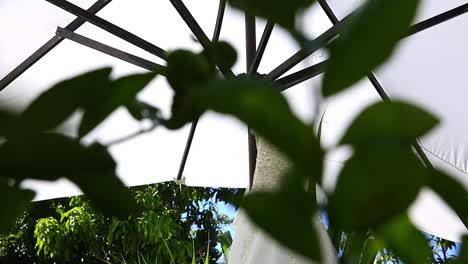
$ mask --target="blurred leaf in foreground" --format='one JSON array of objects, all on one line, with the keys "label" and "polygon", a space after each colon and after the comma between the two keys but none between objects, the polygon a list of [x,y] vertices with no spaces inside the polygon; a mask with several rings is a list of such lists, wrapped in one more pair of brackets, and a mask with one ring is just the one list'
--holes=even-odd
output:
[{"label": "blurred leaf in foreground", "polygon": [[35,193],[32,191],[19,189],[15,187],[11,187],[0,181],[0,198],[3,203],[0,210],[0,234],[5,234],[15,223],[18,217],[20,217],[29,207],[31,202],[34,197]]},{"label": "blurred leaf in foreground", "polygon": [[341,36],[330,48],[330,60],[323,81],[323,95],[329,96],[341,91],[357,82],[389,58],[395,49],[397,44],[407,31],[416,13],[419,4],[419,0],[368,0],[364,4],[350,23],[348,30],[344,32]]}]

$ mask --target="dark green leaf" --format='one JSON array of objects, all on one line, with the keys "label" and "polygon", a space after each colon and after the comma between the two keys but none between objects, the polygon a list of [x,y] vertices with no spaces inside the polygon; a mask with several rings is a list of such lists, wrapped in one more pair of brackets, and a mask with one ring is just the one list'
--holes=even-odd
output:
[{"label": "dark green leaf", "polygon": [[27,178],[46,180],[55,180],[64,176],[79,186],[98,208],[108,215],[125,216],[134,208],[134,201],[129,191],[118,178],[115,174],[116,164],[105,147],[98,145],[87,147],[83,146],[77,141],[58,134],[39,134],[26,138],[16,139],[7,141],[0,149],[0,157],[1,177],[12,178],[18,181]]},{"label": "dark green leaf", "polygon": [[276,147],[292,161],[296,164],[298,169],[314,177],[314,181],[319,182],[322,170],[322,151],[314,135],[313,129],[307,125],[294,115],[285,99],[279,92],[279,88],[272,83],[267,81],[239,77],[235,79],[223,80],[214,80],[203,86],[194,94],[194,101],[203,109],[207,109],[234,116],[239,119]]},{"label": "dark green leaf", "polygon": [[405,212],[416,197],[421,187],[425,183],[427,171],[412,151],[409,146],[378,146],[357,152],[345,165],[340,175],[334,192],[330,200],[330,219],[340,227],[352,231],[377,226],[395,216]]},{"label": "dark green leaf", "polygon": [[287,192],[283,193],[256,193],[246,196],[243,206],[249,216],[253,222],[283,245],[313,260],[319,261],[321,257],[318,237],[314,228],[312,218],[316,211],[311,197],[304,192]]},{"label": "dark green leaf", "polygon": [[373,105],[364,110],[354,121],[341,141],[341,144],[351,144],[355,146],[374,144],[379,141],[391,139],[394,140],[407,142],[410,145],[416,138],[422,136],[433,128],[438,124],[438,120],[431,114],[415,106],[402,102],[380,102]]},{"label": "dark green leaf", "polygon": [[81,137],[87,134],[103,121],[118,108],[127,104],[135,100],[138,93],[143,89],[155,78],[156,74],[154,73],[148,73],[144,74],[137,74],[124,77],[116,80],[112,82],[109,90],[105,98],[102,98],[101,102],[88,106],[85,110],[79,129],[79,136]]},{"label": "dark green leaf", "polygon": [[288,29],[293,29],[295,25],[296,16],[309,7],[316,1],[314,0],[293,0],[287,1],[277,0],[273,1],[269,0],[258,0],[254,1],[248,0],[229,0],[229,3],[234,7],[243,10],[250,14],[268,19],[277,23]]},{"label": "dark green leaf", "polygon": [[92,172],[115,170],[115,164],[111,157],[106,154],[96,152],[79,144],[79,142],[58,134],[35,134],[25,138],[17,138],[7,141],[0,149],[0,164],[2,168],[1,175],[7,177],[20,180],[26,178],[31,178],[45,180],[55,180],[59,178],[74,175],[86,174]]},{"label": "dark green leaf", "polygon": [[157,121],[161,120],[161,117],[160,110],[154,106],[151,105],[142,101],[136,100],[134,100],[126,104],[126,108],[131,115],[137,120],[142,120],[147,119],[155,121]]},{"label": "dark green leaf", "polygon": [[172,114],[170,119],[163,124],[170,129],[176,129],[180,128],[187,123],[196,119],[201,113],[194,108],[192,100],[187,95],[203,83],[214,77],[214,66],[209,64],[205,57],[185,50],[179,50],[169,54],[167,62],[167,79],[175,93],[172,106]]},{"label": "dark green leaf", "polygon": [[35,194],[33,191],[27,190],[23,190],[12,187],[0,182],[0,199],[2,202],[2,206],[0,210],[0,234],[4,234],[8,232],[10,228],[14,225],[18,217],[19,217],[28,209]]},{"label": "dark green leaf", "polygon": [[339,92],[357,82],[385,61],[393,52],[398,42],[408,30],[410,24],[413,20],[420,0],[368,0],[350,23],[348,31],[344,32],[337,42],[330,46],[330,60],[323,81],[323,95],[329,96]]},{"label": "dark green leaf", "polygon": [[428,186],[433,190],[455,211],[462,221],[466,226],[468,223],[468,193],[466,189],[460,182],[456,180],[452,177],[439,170],[435,170],[429,174],[428,181]]},{"label": "dark green leaf", "polygon": [[102,167],[100,168],[79,173],[76,172],[72,174],[68,178],[80,187],[80,188],[98,209],[108,216],[115,216],[124,219],[126,218],[136,210],[136,202],[133,197],[129,188],[125,186],[115,173],[115,163],[108,151],[103,145],[95,144],[85,149],[87,157],[82,157],[88,159],[90,164],[99,162]]},{"label": "dark green leaf", "polygon": [[343,263],[359,263],[364,244],[364,243],[366,239],[366,231],[356,231],[358,232],[354,232],[347,234],[343,251],[342,256]]},{"label": "dark green leaf", "polygon": [[225,231],[227,232],[222,233],[219,238],[219,243],[220,241],[222,251],[225,259],[229,259],[229,248],[230,248],[233,241],[231,234],[229,231]]},{"label": "dark green leaf", "polygon": [[235,49],[231,45],[226,42],[220,41],[222,42],[216,42],[212,43],[210,49],[204,51],[204,54],[212,64],[217,65],[221,69],[228,69],[234,66],[234,65],[237,60],[237,53]]},{"label": "dark green leaf", "polygon": [[455,263],[458,264],[464,264],[468,263],[468,236],[466,235],[464,236],[463,236],[461,248],[459,255]]},{"label": "dark green leaf", "polygon": [[406,264],[416,264],[427,263],[427,261],[431,256],[431,251],[428,243],[423,234],[415,228],[408,218],[406,214],[405,215],[396,217],[381,227],[376,230],[378,236],[382,238],[390,249]]},{"label": "dark green leaf", "polygon": [[99,102],[103,91],[107,91],[110,83],[109,76],[111,72],[111,68],[105,68],[94,71],[66,80],[55,85],[43,93],[37,98],[33,102],[25,111],[21,116],[21,120],[24,125],[37,131],[44,131],[53,129],[57,127],[81,107],[93,102]]},{"label": "dark green leaf", "polygon": [[12,112],[8,110],[4,109],[0,109],[0,125],[1,123],[0,132],[0,137],[6,137],[17,134],[22,132],[20,127],[18,127],[18,116],[16,115]]},{"label": "dark green leaf", "polygon": [[185,50],[178,50],[169,54],[167,61],[167,79],[171,86],[175,92],[185,92],[189,89],[192,89],[198,85],[208,80],[212,77],[213,72],[212,68],[204,56]]},{"label": "dark green leaf", "polygon": [[360,264],[374,264],[375,259],[377,256],[378,252],[384,248],[383,242],[379,240],[372,237],[370,237],[365,241],[361,257]]},{"label": "dark green leaf", "polygon": [[115,173],[111,171],[100,172],[76,175],[69,177],[86,195],[91,201],[93,205],[107,216],[113,216],[118,217],[123,220],[127,219],[132,214],[136,211],[137,206],[129,188],[125,186]]}]

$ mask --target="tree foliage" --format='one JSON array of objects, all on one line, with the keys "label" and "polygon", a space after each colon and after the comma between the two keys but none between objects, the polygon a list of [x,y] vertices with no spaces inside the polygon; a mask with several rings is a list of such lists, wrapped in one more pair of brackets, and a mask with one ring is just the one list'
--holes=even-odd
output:
[{"label": "tree foliage", "polygon": [[9,235],[0,237],[0,263],[104,263],[137,262],[138,258],[143,258],[148,261],[162,263],[190,263],[194,255],[196,263],[203,263],[207,258],[209,263],[216,263],[222,253],[216,246],[222,237],[223,227],[232,221],[216,207],[221,203],[231,203],[241,195],[243,191],[235,189],[193,188],[170,183],[158,184],[133,188],[132,193],[140,207],[140,212],[128,215],[124,221],[114,217],[107,217],[95,209],[86,197],[82,196],[41,202],[36,203],[30,212],[21,217]]}]

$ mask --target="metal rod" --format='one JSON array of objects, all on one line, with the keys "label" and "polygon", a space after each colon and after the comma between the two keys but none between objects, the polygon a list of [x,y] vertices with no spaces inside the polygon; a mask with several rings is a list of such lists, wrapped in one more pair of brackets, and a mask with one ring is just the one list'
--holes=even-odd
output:
[{"label": "metal rod", "polygon": [[[202,46],[206,49],[210,49],[212,43],[198,23],[184,4],[181,0],[170,0],[170,1],[179,14],[185,22]],[[229,69],[223,67],[219,67],[220,71],[222,72],[225,77],[232,77],[234,76],[233,72]]]},{"label": "metal rod", "polygon": [[[190,151],[194,136],[198,125],[199,119],[198,117],[197,119],[192,122],[189,133],[186,143],[184,151],[178,171],[176,178],[177,180],[181,180],[182,179],[186,164]],[[219,6],[215,29],[214,32],[212,40],[214,42],[219,40],[220,33],[221,31],[222,23],[224,19],[224,12],[226,4],[226,0],[220,0],[220,4]]]},{"label": "metal rod", "polygon": [[291,87],[301,83],[310,79],[324,72],[325,70],[326,65],[327,61],[324,61],[319,63],[301,70],[282,78],[276,80],[275,82],[281,87],[281,91],[283,91]]},{"label": "metal rod", "polygon": [[168,59],[167,58],[167,52],[159,47],[139,37],[134,34],[103,19],[65,0],[45,0],[50,3],[66,11],[84,19],[89,22],[110,33],[150,53],[164,60]]},{"label": "metal rod", "polygon": [[164,75],[165,73],[165,67],[147,60],[117,49],[94,40],[70,31],[59,27],[57,29],[57,35],[63,38],[66,38],[70,40],[90,48],[101,52],[108,55],[119,59],[127,62],[134,65],[141,67],[150,71],[158,72],[159,74]]},{"label": "metal rod", "polygon": [[406,37],[410,36],[435,26],[452,19],[464,14],[468,12],[468,3],[458,7],[445,12],[418,23],[410,27],[410,29],[406,35],[404,36]]},{"label": "metal rod", "polygon": [[[24,61],[9,73],[2,79],[0,81],[0,92],[4,89],[21,75],[49,52],[55,47],[63,41],[63,38],[58,36],[54,36]],[[91,6],[88,10],[89,13],[95,14],[104,8],[108,4],[113,0],[99,0]],[[66,26],[66,29],[70,31],[74,31],[78,29],[82,25],[87,21],[81,18],[77,18],[70,23],[70,24]]]},{"label": "metal rod", "polygon": [[223,21],[224,20],[224,16],[226,5],[226,0],[220,0],[219,3],[217,18],[213,35],[212,40],[213,42],[217,42],[219,39]]},{"label": "metal rod", "polygon": [[[326,0],[318,0],[318,2],[334,26],[321,35],[315,40],[309,43],[307,47],[303,48],[268,74],[266,78],[272,79],[276,79],[299,63],[328,42],[334,39],[338,34],[344,22],[350,19],[354,13],[352,13],[340,21],[332,11]],[[445,22],[468,12],[468,3],[448,11],[418,23],[410,27],[407,33],[401,38],[405,38]]]},{"label": "metal rod", "polygon": [[[384,102],[391,102],[391,99],[385,91],[383,87],[373,72],[368,75],[368,78],[377,92],[378,92]],[[430,169],[434,169],[434,168],[430,160],[426,154],[423,150],[417,138],[416,137],[412,145],[414,149],[420,158],[422,162],[426,167]],[[333,23],[338,23],[335,15],[329,6],[326,0],[318,0],[323,9],[329,18]],[[464,225],[468,228],[465,219],[458,215]],[[415,30],[413,34],[417,33]],[[426,29],[428,28],[430,27],[426,27]],[[437,24],[432,24],[435,25]]]},{"label": "metal rod", "polygon": [[[245,22],[246,56],[246,71],[249,72],[249,70],[253,64],[257,53],[256,34],[256,21],[255,16],[245,13]],[[249,168],[249,189],[253,188],[254,177],[256,165],[257,156],[258,152],[255,137],[249,127],[248,130],[248,146]]]},{"label": "metal rod", "polygon": [[267,45],[271,35],[274,28],[274,22],[273,22],[269,20],[266,25],[259,44],[254,58],[253,61],[248,69],[248,74],[251,74],[257,72],[259,66],[261,61]]},{"label": "metal rod", "polygon": [[352,14],[347,16],[344,20],[338,23],[326,31],[315,39],[306,43],[304,47],[289,58],[284,62],[269,73],[268,72],[267,78],[271,80],[275,80],[282,75],[301,62],[313,53],[321,48],[336,37],[337,37],[340,31],[343,27],[349,20],[352,16]]},{"label": "metal rod", "polygon": [[177,180],[181,180],[183,175],[188,157],[191,147],[192,143],[196,130],[199,120],[198,118],[192,122],[187,140],[184,151],[181,161],[177,175]]}]

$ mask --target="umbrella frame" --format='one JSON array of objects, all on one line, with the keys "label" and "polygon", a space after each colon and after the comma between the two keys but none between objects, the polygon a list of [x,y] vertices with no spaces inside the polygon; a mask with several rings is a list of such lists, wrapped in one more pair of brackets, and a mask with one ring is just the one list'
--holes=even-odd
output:
[{"label": "umbrella frame", "polygon": [[[35,52],[4,77],[0,81],[0,92],[4,89],[66,38],[82,45],[151,71],[164,72],[165,67],[81,35],[74,33],[83,23],[88,22],[162,59],[167,61],[167,51],[120,27],[96,15],[101,10],[113,0],[98,0],[87,11],[65,0],[45,0],[50,3],[78,17],[64,28],[58,28],[56,34]],[[336,16],[326,0],[317,0],[320,6],[333,24],[333,26],[315,39],[306,43],[303,48],[263,77],[275,81],[283,91],[312,78],[324,72],[327,61],[321,62],[281,78],[284,74],[326,44],[338,37],[341,29],[349,20],[351,14],[340,21]],[[267,22],[258,46],[256,39],[256,18],[246,13],[245,17],[246,59],[246,74],[251,75],[260,75],[257,71],[275,25],[272,20]],[[226,0],[220,0],[215,28],[211,41],[187,8],[181,0],[169,0],[194,35],[205,49],[209,47],[211,43],[219,40],[226,6]],[[464,14],[468,12],[468,3],[412,25],[403,37],[408,37]],[[248,135],[249,165],[249,190],[253,185],[257,151],[255,138],[249,129]],[[181,180],[199,120],[195,120],[191,125],[184,152],[182,156],[176,179]],[[372,71],[367,77],[383,101],[392,101],[375,75]],[[426,167],[432,168],[433,166],[421,147],[417,139],[414,140],[413,147]],[[234,77],[234,73],[229,69],[219,67],[220,71],[224,77]],[[468,220],[460,217],[465,226],[468,227]]]}]

